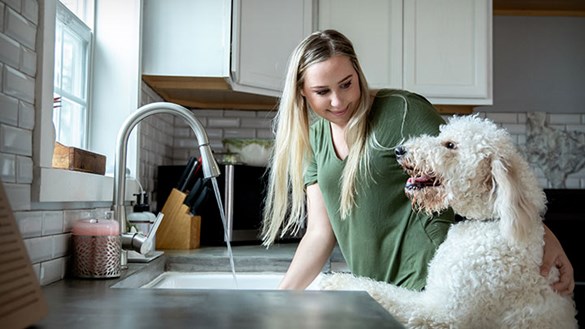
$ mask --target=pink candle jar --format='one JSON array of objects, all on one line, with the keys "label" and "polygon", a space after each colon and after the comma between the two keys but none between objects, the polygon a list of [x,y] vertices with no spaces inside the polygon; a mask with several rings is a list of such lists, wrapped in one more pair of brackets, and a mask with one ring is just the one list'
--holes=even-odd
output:
[{"label": "pink candle jar", "polygon": [[114,278],[120,276],[120,260],[121,246],[119,229],[119,225],[117,221],[108,219],[83,219],[76,222],[73,227],[72,236],[74,248],[73,261],[73,272],[76,277],[85,278]]}]

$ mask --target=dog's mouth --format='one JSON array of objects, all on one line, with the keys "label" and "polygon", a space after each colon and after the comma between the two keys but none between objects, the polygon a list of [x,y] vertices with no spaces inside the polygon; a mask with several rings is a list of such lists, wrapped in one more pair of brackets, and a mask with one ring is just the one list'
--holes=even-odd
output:
[{"label": "dog's mouth", "polygon": [[407,174],[410,176],[407,181],[404,189],[408,192],[412,192],[428,188],[441,186],[441,182],[434,173],[426,173],[419,170],[415,170],[414,167],[407,166],[403,166]]},{"label": "dog's mouth", "polygon": [[413,176],[409,177],[405,186],[405,189],[410,190],[418,190],[423,189],[429,187],[433,187],[440,186],[440,184],[436,178],[432,176],[426,175],[422,175],[420,176]]}]

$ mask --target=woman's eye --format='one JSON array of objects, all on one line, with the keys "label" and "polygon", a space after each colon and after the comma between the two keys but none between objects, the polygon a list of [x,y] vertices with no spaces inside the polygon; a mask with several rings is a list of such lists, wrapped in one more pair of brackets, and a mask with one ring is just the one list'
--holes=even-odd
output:
[{"label": "woman's eye", "polygon": [[326,95],[328,92],[328,90],[316,90],[315,93],[316,94],[320,96]]},{"label": "woman's eye", "polygon": [[349,81],[344,83],[340,86],[342,89],[346,89],[348,88],[353,84],[351,83],[353,82]]},{"label": "woman's eye", "polygon": [[444,142],[444,146],[449,149],[455,149],[456,147],[455,143],[454,143],[450,141],[446,141],[448,142]]}]

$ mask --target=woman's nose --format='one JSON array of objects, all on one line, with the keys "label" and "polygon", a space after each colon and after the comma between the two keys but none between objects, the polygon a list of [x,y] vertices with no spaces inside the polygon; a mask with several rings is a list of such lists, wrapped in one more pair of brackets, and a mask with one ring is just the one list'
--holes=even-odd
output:
[{"label": "woman's nose", "polygon": [[338,108],[342,106],[343,102],[341,96],[337,93],[332,93],[331,96],[331,106],[335,108]]}]

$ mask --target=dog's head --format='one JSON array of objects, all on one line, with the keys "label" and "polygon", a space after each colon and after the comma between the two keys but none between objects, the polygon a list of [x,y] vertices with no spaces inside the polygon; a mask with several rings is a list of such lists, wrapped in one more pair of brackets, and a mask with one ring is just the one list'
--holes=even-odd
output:
[{"label": "dog's head", "polygon": [[410,139],[396,149],[397,160],[411,177],[406,182],[405,192],[412,200],[415,207],[430,213],[435,213],[450,207],[457,213],[469,219],[481,220],[500,219],[504,233],[513,238],[523,238],[532,220],[539,219],[545,207],[544,195],[527,163],[521,156],[505,130],[497,127],[493,122],[476,116],[452,117],[448,124],[442,125],[438,136],[421,135]]}]

